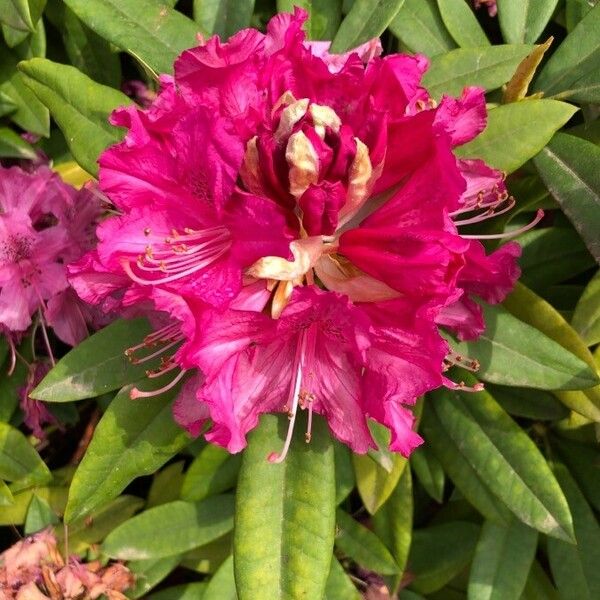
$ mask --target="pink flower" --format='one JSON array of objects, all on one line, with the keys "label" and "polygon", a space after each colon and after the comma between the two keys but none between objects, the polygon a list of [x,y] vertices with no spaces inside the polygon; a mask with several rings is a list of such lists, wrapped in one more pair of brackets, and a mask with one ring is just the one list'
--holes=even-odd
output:
[{"label": "pink flower", "polygon": [[342,56],[329,55],[327,43],[306,42],[302,27],[307,13],[297,9],[293,15],[279,15],[270,21],[266,35],[247,28],[224,43],[215,36],[177,58],[174,77],[161,77],[162,90],[149,108],[130,107],[116,111],[112,122],[129,129],[124,141],[106,151],[100,159],[100,185],[120,213],[98,227],[99,247],[71,267],[71,282],[83,299],[105,306],[157,311],[166,319],[146,340],[130,349],[137,361],[163,355],[163,368],[150,376],[172,372],[173,380],[158,392],[132,391],[134,398],[160,392],[186,379],[174,408],[175,419],[195,435],[205,430],[207,439],[237,453],[263,412],[289,412],[291,420],[284,451],[271,459],[282,460],[289,445],[298,409],[308,410],[310,426],[313,413],[324,415],[334,436],[363,454],[374,444],[366,422],[371,418],[391,429],[391,448],[406,455],[422,441],[414,431],[411,406],[420,395],[441,385],[468,389],[445,378],[447,366],[462,363],[439,334],[439,325],[455,329],[461,337],[479,334],[485,324],[475,299],[499,303],[518,277],[518,246],[511,243],[488,255],[472,230],[463,234],[462,225],[474,225],[513,207],[500,173],[476,159],[457,159],[452,151],[483,131],[487,116],[483,89],[466,88],[460,98],[443,97],[438,106],[420,82],[429,64],[425,56],[381,55],[376,40]]},{"label": "pink flower", "polygon": [[49,411],[44,403],[30,397],[30,393],[50,370],[50,366],[45,362],[38,362],[30,366],[25,386],[19,390],[20,407],[24,415],[24,421],[26,426],[31,430],[35,437],[41,440],[45,439],[45,433],[42,426],[45,424],[59,424],[55,416]]},{"label": "pink flower", "polygon": [[489,16],[492,17],[496,16],[497,12],[497,4],[496,0],[474,0],[474,6],[477,10],[482,6],[486,6],[488,11]]}]

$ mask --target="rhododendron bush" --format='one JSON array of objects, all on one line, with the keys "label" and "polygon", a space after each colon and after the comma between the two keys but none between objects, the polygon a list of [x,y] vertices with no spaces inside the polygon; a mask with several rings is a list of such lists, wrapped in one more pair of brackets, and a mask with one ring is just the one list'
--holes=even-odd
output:
[{"label": "rhododendron bush", "polygon": [[600,597],[599,455],[600,232],[600,6],[577,0],[502,0],[287,1],[15,0],[0,4],[0,360],[0,598],[306,599],[399,598],[535,599]]}]

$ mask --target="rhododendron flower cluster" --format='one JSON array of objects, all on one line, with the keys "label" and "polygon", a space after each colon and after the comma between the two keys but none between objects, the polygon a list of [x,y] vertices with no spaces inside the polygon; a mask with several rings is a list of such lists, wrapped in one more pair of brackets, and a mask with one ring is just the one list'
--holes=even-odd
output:
[{"label": "rhododendron flower cluster", "polygon": [[112,122],[129,130],[123,142],[107,150],[100,158],[100,186],[120,213],[98,226],[99,247],[71,267],[71,281],[81,297],[104,308],[153,306],[160,316],[158,330],[128,353],[137,362],[163,355],[161,367],[148,373],[154,378],[171,372],[171,381],[155,392],[132,391],[132,398],[162,392],[189,375],[173,408],[176,420],[194,434],[204,431],[208,440],[237,453],[262,412],[288,412],[290,425],[283,452],[270,456],[272,462],[284,459],[299,409],[308,412],[306,439],[310,441],[313,412],[325,416],[333,435],[360,454],[375,446],[367,424],[370,418],[391,429],[391,449],[406,456],[423,441],[413,430],[412,406],[421,394],[443,385],[466,388],[445,378],[444,371],[454,363],[472,369],[473,362],[452,352],[438,329],[444,325],[463,339],[477,337],[485,327],[479,302],[500,303],[518,278],[519,246],[512,241],[489,255],[470,228],[468,236],[460,230],[512,208],[501,173],[476,159],[458,160],[452,150],[477,136],[487,124],[483,89],[466,88],[460,98],[443,97],[438,104],[420,84],[429,62],[424,56],[392,55],[383,57],[377,40],[344,55],[329,55],[327,42],[307,43],[302,28],[305,12],[273,17],[265,35],[251,28],[238,32],[225,44],[216,36],[183,53],[175,63],[174,76],[161,76],[161,91],[148,110],[128,106],[113,113]]}]

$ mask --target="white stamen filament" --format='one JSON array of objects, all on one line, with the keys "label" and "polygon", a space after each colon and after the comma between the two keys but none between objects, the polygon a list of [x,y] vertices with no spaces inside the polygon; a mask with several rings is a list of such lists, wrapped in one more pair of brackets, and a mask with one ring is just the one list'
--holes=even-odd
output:
[{"label": "white stamen filament", "polygon": [[163,387],[156,390],[148,391],[139,390],[138,388],[133,388],[130,393],[130,397],[132,400],[140,398],[144,398],[156,396],[161,394],[169,390],[175,386],[182,378],[187,371],[188,370],[183,369],[171,382]]},{"label": "white stamen filament", "polygon": [[462,238],[467,239],[503,239],[511,237],[517,236],[533,228],[540,222],[544,215],[544,211],[540,208],[537,212],[536,217],[528,224],[518,229],[503,233],[498,234],[480,235],[461,235]]}]

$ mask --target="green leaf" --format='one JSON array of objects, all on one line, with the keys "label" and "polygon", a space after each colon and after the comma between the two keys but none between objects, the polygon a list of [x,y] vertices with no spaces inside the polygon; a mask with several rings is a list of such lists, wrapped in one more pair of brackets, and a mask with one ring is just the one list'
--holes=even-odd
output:
[{"label": "green leaf", "polygon": [[330,570],[326,585],[324,600],[361,600],[361,596],[352,582],[335,556],[332,559]]},{"label": "green leaf", "polygon": [[154,559],[133,560],[128,562],[128,567],[135,579],[135,584],[133,588],[127,590],[127,597],[132,599],[145,598],[148,592],[169,575],[177,566],[181,559],[181,555],[177,555]]},{"label": "green leaf", "polygon": [[559,0],[520,0],[516,2],[512,0],[498,0],[498,15],[500,26],[504,39],[510,43],[534,43],[542,33],[549,21]]},{"label": "green leaf", "polygon": [[[272,451],[279,451],[288,425],[288,418],[263,415],[259,426],[249,436],[249,444],[244,453],[237,489],[236,524],[234,535],[234,561],[238,594],[241,600],[271,600],[289,598],[319,598],[323,596],[332,553],[335,519],[335,482],[333,445],[325,422],[320,418],[315,418],[311,443],[307,445],[299,435],[294,438],[286,458],[281,464],[270,464],[266,458]],[[298,415],[297,431],[303,427],[304,414]]]},{"label": "green leaf", "polygon": [[589,0],[566,0],[565,13],[566,26],[568,31],[571,32],[574,28],[589,11],[593,8],[594,4],[589,2]]},{"label": "green leaf", "polygon": [[487,306],[483,308],[486,330],[478,340],[451,344],[459,354],[478,359],[480,366],[478,376],[483,380],[503,385],[555,390],[575,390],[588,388],[598,384],[598,379],[591,366],[537,329],[525,323],[500,306]]},{"label": "green leaf", "polygon": [[340,505],[352,491],[356,485],[353,465],[352,460],[352,453],[346,445],[334,439],[335,476],[336,484],[336,505]]},{"label": "green leaf", "polygon": [[476,600],[519,600],[525,587],[529,572],[535,556],[538,537],[537,532],[515,520],[508,526],[500,526],[487,520],[483,525],[470,572],[468,588],[469,599]]},{"label": "green leaf", "polygon": [[383,543],[375,534],[342,510],[338,509],[336,516],[337,524],[337,530],[335,542],[337,548],[346,555],[363,567],[383,575],[393,575],[398,573],[400,569],[393,557]]},{"label": "green leaf", "polygon": [[421,594],[429,594],[442,588],[468,565],[475,549],[480,527],[472,523],[460,521],[455,521],[422,529],[418,529],[413,532],[413,539],[409,559],[410,570],[414,577],[410,587]]},{"label": "green leaf", "polygon": [[423,445],[416,450],[410,457],[410,464],[420,483],[431,497],[437,502],[441,504],[443,501],[445,478],[443,467],[431,450],[428,445]]},{"label": "green leaf", "polygon": [[331,52],[340,53],[348,51],[373,38],[379,37],[398,13],[405,0],[355,0],[350,11],[343,20],[332,43]]},{"label": "green leaf", "polygon": [[24,480],[31,483],[44,483],[51,479],[50,471],[37,452],[20,431],[6,423],[0,422],[0,478],[7,481],[15,481]]},{"label": "green leaf", "polygon": [[125,352],[127,348],[143,341],[144,337],[152,331],[146,319],[138,319],[130,320],[122,319],[112,323],[88,338],[64,356],[32,392],[32,397],[48,402],[66,402],[99,396],[106,393],[143,378],[147,369],[156,365],[152,362],[135,365],[126,358]]},{"label": "green leaf", "polygon": [[374,454],[363,455],[353,454],[352,458],[356,477],[356,482],[361,498],[367,510],[374,515],[390,496],[398,483],[407,463],[406,459],[399,454],[388,451],[388,447],[390,440],[390,430],[372,421],[369,425],[374,438],[380,450]]},{"label": "green leaf", "polygon": [[202,582],[195,582],[167,588],[151,594],[148,596],[148,600],[204,600],[204,593],[208,584]]},{"label": "green leaf", "polygon": [[434,57],[431,62],[431,66],[424,76],[423,82],[432,96],[439,99],[444,93],[459,96],[465,86],[480,86],[489,91],[500,87],[509,80],[522,59],[532,51],[533,46],[527,45],[497,45],[477,48],[459,48]]},{"label": "green leaf", "polygon": [[68,58],[71,64],[98,83],[119,89],[121,82],[121,68],[118,54],[112,50],[111,45],[81,21],[62,1],[54,0],[48,7],[46,15],[55,27],[60,31]]},{"label": "green leaf", "polygon": [[0,510],[0,525],[7,525],[11,526],[24,524],[29,506],[34,494],[48,503],[54,512],[59,515],[63,512],[66,501],[68,489],[62,486],[57,486],[47,487],[38,487],[30,488],[17,492],[11,489],[13,496],[13,503],[8,506],[2,506],[2,510]]},{"label": "green leaf", "polygon": [[222,564],[209,582],[201,600],[238,600],[234,575],[233,556],[229,556]]},{"label": "green leaf", "polygon": [[462,0],[437,0],[440,13],[443,21],[447,29],[459,46],[464,48],[484,46],[489,45],[489,41],[485,33],[479,24],[473,12],[472,7]]},{"label": "green leaf", "polygon": [[112,401],[97,426],[89,447],[73,478],[69,494],[69,500],[64,521],[70,522],[87,514],[96,508],[118,496],[134,478],[144,475],[150,475],[190,442],[187,434],[174,423],[171,413],[171,403],[177,392],[177,388],[157,396],[135,401],[130,399],[130,388],[124,388]]},{"label": "green leaf", "polygon": [[510,173],[515,170],[537,154],[550,140],[553,134],[565,124],[578,109],[570,104],[546,99],[530,99],[519,102],[498,106],[489,111],[487,127],[478,137],[458,149],[457,154],[461,157],[478,157],[494,167]]},{"label": "green leaf", "polygon": [[536,420],[549,421],[557,420],[567,417],[569,412],[565,406],[550,393],[545,391],[533,389],[486,384],[487,389],[505,411],[514,416]]},{"label": "green leaf", "polygon": [[585,271],[594,266],[594,260],[585,246],[579,235],[570,227],[553,227],[531,230],[518,237],[522,248],[522,255],[519,262],[522,272],[521,281],[533,289],[540,290],[569,279]]},{"label": "green leaf", "polygon": [[107,119],[111,111],[119,106],[131,104],[131,100],[119,91],[96,83],[74,67],[63,65],[41,58],[35,58],[19,64],[19,69],[25,77],[25,83],[49,109],[54,119],[62,131],[73,156],[82,167],[91,174],[96,174],[98,169],[96,162],[99,155],[105,148],[119,141],[122,137],[121,130],[109,124]]},{"label": "green leaf", "polygon": [[183,471],[184,465],[184,461],[179,461],[169,465],[154,475],[153,481],[148,494],[146,508],[148,508],[176,500],[181,499],[189,500],[186,498],[182,498],[181,493],[184,477]]},{"label": "green leaf", "polygon": [[210,574],[215,573],[225,560],[231,555],[232,547],[233,533],[230,532],[211,542],[184,554],[180,564],[184,567],[202,574]]},{"label": "green leaf", "polygon": [[483,483],[498,498],[524,523],[549,535],[570,541],[573,537],[571,516],[565,498],[548,465],[535,444],[523,430],[506,414],[489,393],[483,391],[475,394],[440,390],[432,394],[430,405],[450,438],[460,445],[460,451],[476,472]]},{"label": "green leaf", "polygon": [[398,485],[383,507],[373,518],[374,531],[385,544],[390,551],[399,569],[395,579],[395,589],[399,586],[401,579],[406,567],[412,538],[413,516],[413,503],[412,480],[410,469],[405,469]]},{"label": "green leaf", "polygon": [[545,96],[553,96],[559,98],[568,98],[574,101],[587,102],[600,102],[600,75],[597,67],[600,56],[600,5],[596,4],[584,17],[562,43],[542,70],[535,84],[535,90],[544,92]]},{"label": "green leaf", "polygon": [[600,272],[599,270],[589,282],[579,300],[575,309],[572,320],[572,326],[577,331],[588,346],[594,345],[600,342]]},{"label": "green leaf", "polygon": [[215,496],[197,503],[175,501],[146,510],[123,523],[108,535],[102,547],[103,552],[111,557],[126,560],[146,560],[162,558],[179,554],[211,542],[231,530],[233,526],[233,512],[234,502],[232,496]]},{"label": "green leaf", "polygon": [[13,158],[29,160],[35,159],[37,155],[35,151],[28,142],[27,142],[13,130],[7,127],[0,127],[0,158]]},{"label": "green leaf", "polygon": [[[446,431],[434,410],[426,407],[422,420],[422,432],[426,441],[434,452],[444,470],[464,497],[485,517],[499,523],[509,523],[510,514],[507,508],[491,491],[480,477],[478,472],[468,459],[463,450],[461,443],[454,440]],[[427,405],[436,401],[432,399]]]},{"label": "green leaf", "polygon": [[338,30],[341,21],[342,11],[342,0],[277,0],[277,8],[278,12],[288,12],[293,13],[295,6],[305,9],[309,14],[309,18],[304,27],[309,40],[332,40]]},{"label": "green leaf", "polygon": [[4,481],[0,478],[0,506],[8,506],[14,504],[14,498],[10,489]]},{"label": "green leaf", "polygon": [[34,31],[37,23],[41,16],[47,0],[3,0],[0,4],[0,22],[20,31]]},{"label": "green leaf", "polygon": [[558,594],[545,571],[537,561],[534,561],[530,572],[522,595],[520,600],[559,600]]},{"label": "green leaf", "polygon": [[228,38],[240,30],[249,27],[252,16],[255,2],[254,0],[194,0],[193,7],[194,19],[204,34],[208,36],[215,35],[219,35],[224,40]]},{"label": "green leaf", "polygon": [[565,467],[560,464],[554,464],[554,471],[568,500],[573,517],[576,545],[569,544],[562,541],[549,538],[548,543],[548,554],[551,570],[562,600],[595,600],[600,597],[600,571],[597,567],[600,563],[600,527],[592,511],[575,483]]},{"label": "green leaf", "polygon": [[421,52],[431,57],[448,52],[457,46],[445,26],[441,17],[436,0],[405,0],[400,10],[389,26],[393,34],[398,37],[407,48],[414,52]]},{"label": "green leaf", "polygon": [[188,501],[197,501],[209,496],[226,491],[235,485],[241,462],[241,455],[232,455],[227,451],[217,446],[210,444],[202,449],[189,468],[184,479],[181,491],[181,498]]},{"label": "green leaf", "polygon": [[24,528],[24,534],[30,535],[39,531],[51,525],[56,525],[59,521],[57,516],[50,506],[47,501],[41,498],[34,493],[30,502],[25,519]]},{"label": "green leaf", "polygon": [[184,50],[196,45],[197,26],[193,21],[161,2],[154,0],[65,0],[66,4],[72,9],[83,22],[102,37],[133,56],[155,73],[170,73],[175,59]]},{"label": "green leaf", "polygon": [[600,147],[572,135],[558,133],[534,160],[536,167],[549,190],[579,233],[593,256],[600,263],[600,212]]}]

